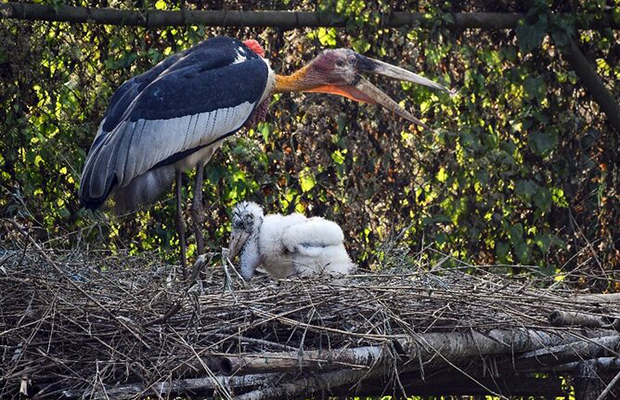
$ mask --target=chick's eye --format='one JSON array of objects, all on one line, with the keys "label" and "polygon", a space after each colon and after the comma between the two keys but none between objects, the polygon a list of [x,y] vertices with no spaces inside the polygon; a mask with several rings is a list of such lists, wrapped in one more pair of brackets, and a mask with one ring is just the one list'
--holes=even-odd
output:
[{"label": "chick's eye", "polygon": [[345,61],[339,60],[336,63],[336,65],[339,67],[343,67],[345,63],[343,62]]}]

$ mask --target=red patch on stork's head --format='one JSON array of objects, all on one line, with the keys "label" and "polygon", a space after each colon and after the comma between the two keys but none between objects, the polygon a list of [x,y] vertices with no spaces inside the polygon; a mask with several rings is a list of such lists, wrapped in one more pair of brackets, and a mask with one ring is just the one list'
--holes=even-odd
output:
[{"label": "red patch on stork's head", "polygon": [[244,46],[245,45],[251,50],[258,55],[263,58],[265,57],[265,52],[263,48],[256,40],[252,39],[244,41],[243,42]]}]

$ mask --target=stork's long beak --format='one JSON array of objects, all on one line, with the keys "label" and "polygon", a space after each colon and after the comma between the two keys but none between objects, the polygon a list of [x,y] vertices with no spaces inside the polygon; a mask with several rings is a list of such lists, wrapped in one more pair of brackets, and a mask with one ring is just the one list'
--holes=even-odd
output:
[{"label": "stork's long beak", "polygon": [[452,95],[456,93],[455,92],[437,83],[412,72],[402,68],[386,63],[382,61],[356,54],[358,68],[360,72],[368,72],[383,75],[397,80],[406,81],[422,85],[446,92]]},{"label": "stork's long beak", "polygon": [[[446,92],[453,96],[454,92],[439,84],[405,69],[386,63],[382,61],[356,54],[358,71],[383,75],[397,80],[406,81],[422,85]],[[382,91],[361,76],[353,87],[374,101],[373,102],[380,105],[406,119],[427,129],[430,128],[428,126],[404,109],[397,103]]]},{"label": "stork's long beak", "polygon": [[242,231],[237,231],[232,233],[229,245],[228,259],[233,260],[235,257],[241,250],[248,239],[250,235],[248,232]]},{"label": "stork's long beak", "polygon": [[[404,109],[395,101],[382,91],[360,75],[358,75],[355,83],[351,85],[325,85],[305,91],[329,93],[341,95],[356,101],[380,105],[406,119],[427,129],[429,128],[426,124],[421,121]],[[373,73],[383,75],[391,78],[423,85],[435,89],[444,91],[454,96],[455,92],[439,84],[405,69],[381,61],[366,57],[356,53],[358,73]]]},{"label": "stork's long beak", "polygon": [[373,104],[378,104],[406,119],[427,129],[429,129],[428,125],[427,125],[418,119],[403,108],[385,93],[364,78],[359,77],[359,81],[352,87],[371,99]]}]

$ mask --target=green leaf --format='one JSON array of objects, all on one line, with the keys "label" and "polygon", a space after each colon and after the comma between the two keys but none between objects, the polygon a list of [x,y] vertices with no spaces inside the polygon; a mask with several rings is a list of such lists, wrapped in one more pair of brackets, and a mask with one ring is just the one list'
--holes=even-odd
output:
[{"label": "green leaf", "polygon": [[443,168],[442,166],[438,172],[436,177],[439,182],[444,183],[447,181],[448,177],[448,175],[444,167]]},{"label": "green leaf", "polygon": [[515,185],[515,192],[522,200],[527,201],[531,200],[533,196],[537,193],[538,189],[538,185],[531,180],[518,180]]},{"label": "green leaf", "polygon": [[263,137],[263,138],[265,142],[269,142],[269,136],[271,131],[268,123],[266,123],[262,122],[258,124],[258,129]]},{"label": "green leaf", "polygon": [[163,57],[162,53],[153,48],[152,48],[148,50],[147,54],[152,64],[155,64],[159,62]]},{"label": "green leaf", "polygon": [[58,210],[58,211],[61,218],[67,218],[71,215],[69,211],[66,207],[63,207]]},{"label": "green leaf", "polygon": [[547,23],[546,16],[541,15],[539,20],[535,24],[531,25],[526,24],[524,21],[520,21],[516,29],[516,32],[519,46],[522,52],[527,54],[540,45],[543,39],[546,35],[547,27]]},{"label": "green leaf", "polygon": [[430,219],[432,222],[447,223],[451,223],[452,221],[450,217],[443,213],[441,213],[436,215],[435,215]]},{"label": "green leaf", "polygon": [[365,39],[363,37],[359,39],[354,41],[352,45],[353,49],[357,52],[361,54],[366,53],[371,48],[371,44]]},{"label": "green leaf", "polygon": [[501,263],[508,263],[507,256],[510,249],[510,248],[509,244],[500,241],[496,243],[495,248],[496,255]]},{"label": "green leaf", "polygon": [[336,46],[336,32],[335,28],[320,28],[319,27],[317,36],[321,45],[326,46],[332,47]]},{"label": "green leaf", "polygon": [[528,77],[524,83],[524,88],[526,93],[532,98],[534,98],[540,101],[546,96],[547,88],[545,83],[542,78],[538,77]]},{"label": "green leaf", "polygon": [[439,245],[445,244],[447,241],[447,237],[445,233],[441,232],[437,234],[436,234],[434,239],[436,244]]},{"label": "green leaf", "polygon": [[552,202],[552,196],[551,191],[547,188],[541,187],[536,193],[533,198],[534,202],[539,209],[544,212],[549,212]]},{"label": "green leaf", "polygon": [[549,235],[538,234],[536,235],[535,235],[534,239],[537,245],[543,253],[547,252],[550,246],[552,241]]},{"label": "green leaf", "polygon": [[126,68],[130,65],[135,61],[137,57],[137,53],[131,52],[133,53],[129,53],[124,56],[119,60],[118,61],[118,69],[122,69]]},{"label": "green leaf", "polygon": [[553,130],[547,130],[545,131],[539,131],[532,134],[528,137],[528,143],[529,147],[539,155],[544,157],[548,155],[556,146],[558,141],[557,133]]},{"label": "green leaf", "polygon": [[337,130],[338,134],[342,134],[346,128],[348,123],[347,119],[341,116],[340,116],[336,118],[337,124]]},{"label": "green leaf", "polygon": [[554,42],[557,46],[565,46],[569,43],[570,39],[569,35],[565,32],[563,31],[555,30],[550,33]]},{"label": "green leaf", "polygon": [[511,241],[514,247],[515,246],[520,242],[523,242],[523,228],[521,224],[517,222],[517,224],[509,226],[507,230]]},{"label": "green leaf", "polygon": [[342,150],[338,150],[334,151],[331,155],[332,160],[336,163],[340,165],[342,165],[344,163],[345,159],[345,155],[347,151],[348,150],[344,149]]},{"label": "green leaf", "polygon": [[530,250],[528,246],[525,242],[520,242],[515,245],[515,251],[517,256],[520,261],[524,263],[528,263],[531,257]]},{"label": "green leaf", "polygon": [[311,190],[316,184],[316,182],[315,178],[308,169],[305,169],[300,175],[299,177],[300,183],[301,188],[303,192],[307,192]]}]

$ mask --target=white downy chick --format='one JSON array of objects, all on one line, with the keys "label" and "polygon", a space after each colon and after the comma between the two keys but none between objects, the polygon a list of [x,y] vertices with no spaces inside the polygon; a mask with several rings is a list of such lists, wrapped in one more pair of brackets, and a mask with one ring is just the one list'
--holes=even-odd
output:
[{"label": "white downy chick", "polygon": [[234,207],[231,237],[229,248],[229,256],[232,260],[239,252],[241,275],[247,282],[251,279],[256,269],[260,267],[274,278],[281,279],[293,276],[304,276],[324,274],[334,276],[352,274],[356,267],[351,261],[344,246],[344,235],[340,227],[334,222],[318,217],[308,218],[298,213],[285,216],[278,214],[264,215],[262,208],[254,202],[241,202]]}]

